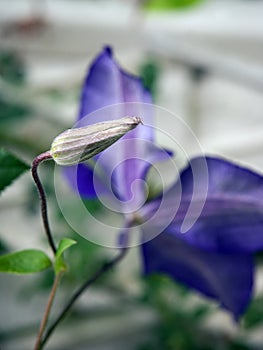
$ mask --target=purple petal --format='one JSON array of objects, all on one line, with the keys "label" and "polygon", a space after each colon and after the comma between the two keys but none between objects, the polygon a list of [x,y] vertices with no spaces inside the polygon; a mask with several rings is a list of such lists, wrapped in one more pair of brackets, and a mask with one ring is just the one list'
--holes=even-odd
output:
[{"label": "purple petal", "polygon": [[[122,70],[112,56],[112,52],[110,48],[106,47],[97,57],[92,64],[89,70],[82,89],[82,94],[80,104],[79,119],[85,119],[85,125],[107,120],[117,119],[127,115],[137,115],[143,118],[146,125],[152,125],[152,113],[148,113],[145,109],[144,115],[140,115],[140,110],[137,104],[133,104],[134,102],[151,104],[152,100],[149,91],[144,88],[140,79]],[[92,115],[87,118],[85,117],[100,109],[117,104],[122,104],[124,105],[112,109],[106,114],[101,113],[96,115],[96,119],[94,122]]]},{"label": "purple petal", "polygon": [[144,269],[146,274],[153,273],[163,273],[168,275],[175,280],[183,283],[209,297],[214,299],[223,307],[232,313],[237,320],[245,310],[251,298],[253,282],[253,257],[249,254],[237,254],[209,252],[192,246],[175,236],[166,232],[142,245],[144,264]]},{"label": "purple petal", "polygon": [[[220,202],[214,203],[210,198],[206,203],[203,212],[200,217],[192,227],[188,231],[185,235],[185,239],[190,243],[200,247],[219,251],[238,252],[256,252],[263,249],[263,211],[262,206],[255,207],[251,207],[246,203],[235,203],[231,201],[224,200],[224,203]],[[176,219],[172,225],[174,230],[178,231],[178,223]]]},{"label": "purple petal", "polygon": [[[202,247],[209,250],[231,252],[255,252],[263,249],[263,177],[247,169],[239,167],[230,162],[221,159],[209,158],[205,158],[207,165],[208,176],[207,193],[201,193],[204,186],[201,175],[198,180],[193,176],[192,167],[198,168],[199,164],[203,164],[204,158],[196,158],[191,161],[189,165],[181,174],[180,181],[175,184],[162,199],[164,203],[158,213],[158,215],[151,220],[151,225],[161,227],[160,232],[170,225],[170,230],[178,235],[182,235],[183,239],[196,246]],[[161,199],[145,207],[143,215],[148,216],[155,212],[160,205]],[[194,222],[185,234],[181,233],[182,224],[186,219]],[[199,215],[195,218],[196,212],[189,209],[190,204],[202,208]],[[193,195],[193,191],[194,185],[197,189],[197,194]],[[180,185],[182,190],[182,196],[180,199]]]},{"label": "purple petal", "polygon": [[[131,200],[133,203],[132,207],[136,206],[144,200],[144,192],[141,184],[137,181],[137,186],[133,186],[137,179],[142,180],[144,177],[152,161],[156,159],[160,160],[169,156],[166,152],[159,150],[152,144],[153,140],[153,113],[150,93],[144,88],[140,79],[127,73],[121,69],[112,56],[112,52],[109,48],[105,48],[93,62],[83,86],[79,114],[79,120],[76,126],[78,127],[108,120],[120,118],[126,115],[134,115],[142,117],[144,123],[126,135],[114,145],[105,151],[104,156],[98,158],[99,166],[107,175],[112,176],[112,181],[116,195],[128,204],[125,206],[131,208]],[[92,182],[88,182],[85,178],[87,175],[91,180],[92,176],[91,171],[83,167],[79,167],[79,182],[78,186],[81,195],[93,195],[95,191]]]},{"label": "purple petal", "polygon": [[81,163],[76,166],[69,166],[63,169],[66,179],[71,187],[75,191],[73,192],[79,193],[81,197],[88,198],[95,198],[98,192],[101,194],[107,191],[106,187],[103,183],[97,176],[96,181],[96,189],[94,188],[93,175],[93,171],[85,164]]},{"label": "purple petal", "polygon": [[[156,146],[151,142],[141,139],[125,139],[118,143],[114,144],[111,148],[106,150],[103,155],[99,157],[98,162],[102,162],[102,166],[107,170],[107,174],[110,174],[111,169],[114,169],[111,180],[114,188],[120,199],[125,202],[124,205],[128,211],[134,211],[143,205],[146,198],[144,181],[149,168],[157,162],[161,162],[167,160],[172,155],[169,152]],[[103,158],[109,159],[111,156],[111,167],[107,169],[107,165]],[[136,146],[136,157],[134,154],[134,145]],[[112,157],[112,153],[114,153],[116,157]]]},{"label": "purple petal", "polygon": [[207,189],[208,195],[220,195],[225,194],[234,196],[235,195],[256,199],[263,200],[263,177],[257,173],[244,167],[242,167],[234,163],[220,158],[206,157],[198,157],[191,160],[188,167],[181,173],[181,182],[185,193],[191,194],[193,186],[193,177],[191,169],[192,167],[198,168],[204,161],[206,162],[209,175],[208,187]]}]

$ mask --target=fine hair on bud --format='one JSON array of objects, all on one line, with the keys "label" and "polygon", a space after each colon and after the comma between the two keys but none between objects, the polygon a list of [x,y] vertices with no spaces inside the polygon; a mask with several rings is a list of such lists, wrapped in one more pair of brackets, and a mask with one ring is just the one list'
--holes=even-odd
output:
[{"label": "fine hair on bud", "polygon": [[85,127],[69,129],[58,135],[52,143],[50,152],[52,157],[57,164],[65,166],[78,164],[85,161],[103,151],[127,133],[137,127],[142,121],[140,117],[131,117],[127,116],[120,119],[102,122],[86,126]]}]

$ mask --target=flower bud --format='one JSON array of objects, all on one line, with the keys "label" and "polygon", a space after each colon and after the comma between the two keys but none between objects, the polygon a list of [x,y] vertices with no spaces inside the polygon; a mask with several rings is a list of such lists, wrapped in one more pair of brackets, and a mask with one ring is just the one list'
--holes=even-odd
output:
[{"label": "flower bud", "polygon": [[96,155],[111,145],[142,122],[141,118],[137,117],[125,117],[120,119],[98,123],[79,128],[69,129],[57,136],[52,143],[50,153],[56,163],[60,165],[73,165],[84,161]]}]

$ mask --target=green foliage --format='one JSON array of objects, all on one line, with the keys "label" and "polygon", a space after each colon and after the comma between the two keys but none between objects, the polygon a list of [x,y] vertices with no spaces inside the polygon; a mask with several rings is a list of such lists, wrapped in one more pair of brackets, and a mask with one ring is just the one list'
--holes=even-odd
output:
[{"label": "green foliage", "polygon": [[30,114],[30,109],[27,107],[23,105],[19,105],[18,103],[11,103],[4,100],[0,94],[0,126],[4,126],[9,123],[12,122],[19,121],[24,118],[28,117]]},{"label": "green foliage", "polygon": [[139,75],[142,79],[144,85],[151,93],[151,94],[155,100],[157,93],[157,85],[158,79],[160,72],[160,68],[157,62],[152,60],[148,60],[144,62],[143,62],[139,68]]},{"label": "green foliage", "polygon": [[0,256],[0,272],[9,273],[19,274],[23,274],[34,273],[42,271],[48,268],[52,265],[50,260],[47,255],[43,252],[39,250],[29,249],[31,250],[25,250],[7,254]]},{"label": "green foliage", "polygon": [[0,254],[5,254],[9,252],[8,245],[7,247],[6,243],[4,243],[0,238]]},{"label": "green foliage", "polygon": [[25,79],[25,66],[23,60],[18,55],[16,52],[10,50],[0,51],[0,74],[1,78],[11,83],[18,84],[23,83]]},{"label": "green foliage", "polygon": [[82,201],[89,213],[93,215],[93,214],[97,213],[103,208],[102,204],[100,200],[96,198],[94,199],[88,199],[82,198]]},{"label": "green foliage", "polygon": [[250,329],[253,327],[260,325],[258,324],[263,324],[263,297],[262,295],[255,298],[254,298],[249,307],[245,315],[244,314],[243,323],[244,327]]},{"label": "green foliage", "polygon": [[[8,50],[0,51],[0,76],[3,81],[9,84],[6,85],[16,89],[19,87],[22,89],[25,81],[25,67],[24,63],[20,57],[15,52]],[[25,103],[15,102],[12,99],[12,94],[8,93],[6,97],[5,85],[0,86],[0,128],[8,126],[10,122],[14,122],[19,121],[29,116],[31,112],[25,100]]]},{"label": "green foliage", "polygon": [[[72,289],[73,284],[74,285],[81,282],[98,270],[98,267],[103,265],[103,263],[107,260],[106,251],[100,246],[95,244],[72,232],[71,237],[78,243],[77,249],[70,249],[67,253],[67,259],[69,266],[69,268],[63,279],[63,283]],[[96,283],[97,285],[104,282],[106,278],[104,278]]]},{"label": "green foliage", "polygon": [[144,303],[150,304],[156,311],[159,317],[160,322],[153,330],[153,340],[151,340],[138,350],[208,350],[251,350],[254,348],[246,344],[245,340],[232,337],[228,334],[220,330],[215,330],[211,331],[204,326],[205,317],[211,313],[210,303],[202,302],[194,302],[192,298],[193,294],[188,289],[165,276],[156,274],[146,278],[145,283]]},{"label": "green foliage", "polygon": [[175,349],[186,350],[200,350],[209,349],[200,337],[200,324],[203,317],[209,312],[209,307],[205,304],[198,305],[192,308],[187,307],[188,299],[191,295],[191,294],[185,287],[175,283],[169,278],[163,275],[156,275],[158,274],[149,276],[146,280],[146,284],[145,297],[146,301],[156,308],[160,318],[160,324],[155,331],[156,338],[155,345],[152,349],[175,350]]},{"label": "green foliage", "polygon": [[153,10],[170,10],[183,9],[196,4],[205,0],[147,0],[146,3],[145,7],[148,9]]},{"label": "green foliage", "polygon": [[66,265],[64,261],[63,256],[64,251],[71,247],[73,245],[77,243],[77,242],[71,239],[67,238],[63,238],[59,243],[59,245],[56,254],[55,260],[55,264],[54,269],[55,267],[55,273],[58,274],[58,273],[66,270]]},{"label": "green foliage", "polygon": [[13,180],[14,180],[19,176],[30,168],[28,165],[18,158],[4,149],[0,147],[0,193],[6,187],[11,184]]},{"label": "green foliage", "polygon": [[[77,285],[83,283],[83,281],[87,279],[87,277],[93,275],[98,269],[98,267],[102,266],[105,261],[108,261],[106,254],[107,250],[105,250],[100,246],[93,243],[83,238],[77,234],[71,231],[66,233],[66,235],[72,238],[77,244],[76,249],[68,249],[66,259],[67,266],[67,270],[63,277],[61,283],[61,287],[71,291]],[[53,273],[50,269],[38,276],[38,280],[37,284],[33,285],[33,283],[28,290],[28,294],[33,293],[34,294],[40,290],[48,290],[51,288],[53,281]],[[108,279],[103,278],[95,283],[98,285],[103,285],[108,283]]]}]

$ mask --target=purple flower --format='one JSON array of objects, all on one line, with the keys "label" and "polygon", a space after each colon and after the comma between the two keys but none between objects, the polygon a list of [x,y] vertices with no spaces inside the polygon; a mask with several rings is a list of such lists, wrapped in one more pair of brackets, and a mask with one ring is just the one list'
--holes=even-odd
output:
[{"label": "purple flower", "polygon": [[[144,191],[141,182],[131,193],[131,184],[137,179],[144,179],[150,164],[168,157],[168,153],[154,146],[154,137],[152,128],[153,122],[153,114],[151,110],[151,105],[152,100],[149,92],[144,88],[140,79],[123,71],[112,57],[112,53],[110,48],[106,47],[102,52],[95,60],[91,66],[83,86],[78,121],[77,125],[78,127],[108,120],[118,119],[124,116],[143,116],[143,123],[149,127],[137,128],[122,138],[122,147],[115,147],[107,152],[107,157],[103,157],[100,161],[102,167],[106,171],[116,168],[112,175],[111,186],[115,194],[122,200],[129,203],[127,210],[131,210],[132,207],[137,207],[139,202],[144,201]],[[109,191],[105,183],[102,182],[98,176],[96,179],[96,190],[94,187],[93,175],[93,170],[85,164],[79,164],[76,172],[76,166],[68,167],[66,174],[70,183],[74,185],[82,196],[89,198],[94,197],[100,193],[104,193]],[[74,180],[77,173],[77,181]],[[125,139],[130,141],[123,142]],[[92,113],[98,111],[99,109],[99,113]]]},{"label": "purple flower", "polygon": [[[191,160],[188,166],[181,174],[180,179],[165,193],[166,203],[166,210],[161,210],[154,216],[143,227],[144,234],[150,234],[152,227],[161,226],[166,222],[177,202],[176,196],[178,185],[183,189],[179,207],[169,224],[159,236],[143,244],[142,248],[143,252],[145,273],[162,272],[215,299],[225,308],[233,313],[237,320],[245,310],[251,298],[253,283],[253,254],[263,248],[263,177],[249,170],[238,166],[226,160],[207,157],[200,157]],[[187,210],[190,206],[204,199],[198,195],[198,188],[203,189],[201,181],[195,183],[194,170],[202,169],[204,160],[206,161],[208,173],[208,183],[206,199],[201,213],[197,220],[185,233],[181,233],[182,224],[188,214]],[[149,217],[155,213],[159,206],[160,198],[147,204],[141,209],[145,217]],[[193,196],[194,185],[197,194]]]},{"label": "purple flower", "polygon": [[[83,86],[78,123],[81,126],[107,120],[115,119],[128,115],[136,115],[143,118],[145,126],[139,126],[124,137],[113,146],[103,152],[98,161],[104,174],[110,174],[111,178],[105,181],[94,173],[92,168],[85,164],[69,167],[66,174],[70,184],[83,197],[91,198],[104,193],[114,200],[109,185],[111,186],[114,194],[119,200],[119,211],[123,213],[127,226],[125,231],[129,231],[129,227],[139,221],[142,234],[142,252],[145,274],[157,272],[164,273],[209,297],[219,302],[221,306],[230,311],[236,319],[244,312],[251,298],[254,272],[253,254],[263,248],[263,178],[255,173],[225,160],[206,157],[193,158],[173,186],[155,199],[145,203],[146,193],[141,180],[145,180],[149,167],[156,162],[169,158],[169,153],[159,148],[154,144],[153,121],[150,105],[151,97],[138,78],[131,75],[122,70],[112,57],[112,51],[106,47],[92,65]],[[135,180],[140,180],[137,186],[133,187]]]}]

